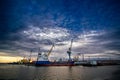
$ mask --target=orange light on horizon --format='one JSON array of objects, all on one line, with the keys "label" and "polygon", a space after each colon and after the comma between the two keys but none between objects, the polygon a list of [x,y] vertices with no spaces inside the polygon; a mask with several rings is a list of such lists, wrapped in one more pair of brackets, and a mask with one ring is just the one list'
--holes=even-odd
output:
[{"label": "orange light on horizon", "polygon": [[17,57],[5,56],[0,56],[0,63],[7,63],[12,62],[16,62],[22,59],[22,57],[17,56]]}]

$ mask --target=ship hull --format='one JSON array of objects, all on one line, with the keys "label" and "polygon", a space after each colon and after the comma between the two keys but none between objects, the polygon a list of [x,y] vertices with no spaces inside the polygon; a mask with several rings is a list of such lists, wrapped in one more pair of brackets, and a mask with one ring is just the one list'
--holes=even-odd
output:
[{"label": "ship hull", "polygon": [[43,61],[38,61],[34,64],[37,66],[74,66],[75,65],[74,62],[55,62]]}]

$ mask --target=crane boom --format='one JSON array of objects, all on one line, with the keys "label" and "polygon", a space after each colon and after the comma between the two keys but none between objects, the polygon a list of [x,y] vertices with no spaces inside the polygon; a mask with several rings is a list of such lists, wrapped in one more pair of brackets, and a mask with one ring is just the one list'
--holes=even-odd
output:
[{"label": "crane boom", "polygon": [[55,44],[53,44],[47,55],[48,57],[50,55],[53,49],[54,45]]}]

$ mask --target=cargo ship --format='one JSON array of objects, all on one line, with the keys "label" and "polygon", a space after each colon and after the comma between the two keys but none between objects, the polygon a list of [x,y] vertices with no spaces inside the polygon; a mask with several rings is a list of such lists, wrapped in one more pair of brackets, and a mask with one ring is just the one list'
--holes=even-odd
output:
[{"label": "cargo ship", "polygon": [[75,66],[74,61],[69,62],[69,61],[56,62],[44,61],[37,61],[35,65],[38,66]]},{"label": "cargo ship", "polygon": [[66,61],[61,61],[63,60],[59,61],[55,61],[53,62],[49,60],[49,56],[51,53],[54,47],[54,43],[51,48],[46,55],[46,53],[41,53],[39,48],[37,60],[35,63],[36,66],[74,66],[75,65],[73,60],[72,62],[71,55],[71,51],[73,40],[71,40],[71,43],[69,48],[67,52],[69,59]]}]

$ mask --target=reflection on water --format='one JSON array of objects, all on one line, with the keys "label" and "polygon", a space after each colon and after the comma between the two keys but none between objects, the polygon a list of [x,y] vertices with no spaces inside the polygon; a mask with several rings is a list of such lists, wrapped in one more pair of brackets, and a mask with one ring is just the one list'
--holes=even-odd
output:
[{"label": "reflection on water", "polygon": [[108,66],[92,67],[88,67],[76,66],[70,67],[66,66],[60,67],[55,66],[53,67],[36,67],[32,66],[16,65],[9,65],[5,64],[7,65],[0,65],[0,80],[112,80],[116,79],[114,80],[120,80],[118,79],[120,75],[120,73],[117,71],[120,71],[120,66]]}]

